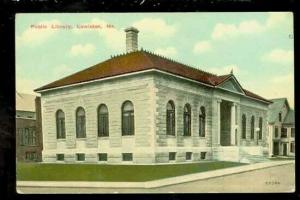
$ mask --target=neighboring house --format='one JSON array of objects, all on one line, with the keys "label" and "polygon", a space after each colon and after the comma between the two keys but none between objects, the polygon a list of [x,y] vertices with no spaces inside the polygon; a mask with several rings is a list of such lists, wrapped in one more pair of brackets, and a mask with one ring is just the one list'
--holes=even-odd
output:
[{"label": "neighboring house", "polygon": [[[41,161],[42,141],[42,137],[41,132],[40,98],[33,95],[16,92],[16,156],[18,161]],[[36,107],[37,109],[38,112],[36,112]]]},{"label": "neighboring house", "polygon": [[286,98],[279,98],[277,99],[270,99],[273,103],[269,105],[268,120],[269,144],[269,150],[270,156],[295,156],[295,117],[294,110],[291,109],[288,102]]},{"label": "neighboring house", "polygon": [[144,50],[138,50],[137,29],[132,27],[125,30],[127,53],[112,58],[81,71],[34,90],[41,93],[43,140],[43,162],[80,163],[84,162],[97,163],[122,163],[137,164],[188,162],[206,160],[224,160],[242,162],[254,162],[262,160],[268,155],[267,140],[267,116],[268,106],[271,102],[243,88],[232,73],[220,76],[199,70]]}]

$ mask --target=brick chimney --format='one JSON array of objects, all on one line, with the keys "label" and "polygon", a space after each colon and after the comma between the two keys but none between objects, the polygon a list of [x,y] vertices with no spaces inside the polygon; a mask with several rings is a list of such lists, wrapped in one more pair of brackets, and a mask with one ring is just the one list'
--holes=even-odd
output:
[{"label": "brick chimney", "polygon": [[127,53],[131,52],[139,50],[138,49],[138,32],[139,32],[136,28],[132,27],[129,27],[125,29],[126,35],[126,51]]}]

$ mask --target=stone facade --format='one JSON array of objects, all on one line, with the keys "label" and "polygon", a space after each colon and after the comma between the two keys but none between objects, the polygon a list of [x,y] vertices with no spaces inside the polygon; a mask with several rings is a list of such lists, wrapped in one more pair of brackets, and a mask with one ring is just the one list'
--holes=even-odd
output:
[{"label": "stone facade", "polygon": [[[242,162],[250,162],[254,155],[263,157],[266,146],[266,119],[268,104],[242,95],[236,88],[232,79],[221,88],[214,88],[179,77],[157,71],[151,71],[103,80],[57,89],[42,92],[42,120],[44,149],[43,150],[43,162],[50,162],[81,163],[76,158],[76,154],[81,153],[85,154],[85,162],[91,163],[128,164],[143,164],[187,162],[198,162],[202,160],[228,160]],[[121,125],[121,106],[127,100],[131,101],[134,107],[134,120],[135,134],[130,136],[122,136]],[[108,107],[109,119],[109,137],[97,137],[97,109],[100,104],[104,104]],[[86,138],[76,138],[76,127],[75,112],[78,107],[83,107],[86,115]],[[170,99],[175,103],[175,135],[166,135],[166,105]],[[221,135],[222,125],[220,116],[224,110],[220,103],[225,101],[229,108],[225,116],[230,118],[227,123],[230,138],[228,146],[221,146],[222,139]],[[65,114],[66,139],[56,139],[56,121],[55,114],[60,108]],[[191,136],[183,136],[183,108],[187,102],[191,107]],[[262,139],[258,141],[256,133],[254,139],[250,139],[250,117],[255,116],[255,130],[257,130],[259,116],[263,119]],[[205,137],[199,136],[199,115],[201,106],[205,106]],[[241,117],[243,113],[247,116],[246,139],[241,139]],[[122,153],[132,153],[133,161],[122,161]],[[98,161],[98,153],[107,153],[107,161]],[[64,154],[64,161],[58,161],[56,154]],[[176,157],[170,160],[170,155],[173,151]],[[187,154],[191,154],[191,158],[187,160]]]}]

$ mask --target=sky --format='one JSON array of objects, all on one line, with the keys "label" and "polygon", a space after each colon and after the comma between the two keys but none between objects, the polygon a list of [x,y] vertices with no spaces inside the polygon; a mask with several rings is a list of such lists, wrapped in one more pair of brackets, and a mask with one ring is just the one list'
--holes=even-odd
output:
[{"label": "sky", "polygon": [[[228,74],[232,70],[242,87],[268,99],[287,97],[291,107],[294,107],[294,51],[293,28],[293,14],[289,12],[254,12],[232,13],[197,12],[193,13],[103,13],[25,14],[16,14],[16,91],[25,93],[36,94],[33,90],[44,85],[108,59],[113,55],[126,53],[124,29],[130,26],[136,27],[139,31],[138,42],[139,47],[159,54],[194,67],[219,75]],[[98,28],[79,28],[87,25],[96,25]]]}]

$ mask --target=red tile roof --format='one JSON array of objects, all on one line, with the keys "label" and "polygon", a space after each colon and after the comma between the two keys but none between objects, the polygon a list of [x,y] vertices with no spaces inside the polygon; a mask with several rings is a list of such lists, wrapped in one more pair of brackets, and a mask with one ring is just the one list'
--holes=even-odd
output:
[{"label": "red tile roof", "polygon": [[[212,86],[216,86],[232,76],[232,74],[225,75],[219,76],[194,68],[188,66],[183,64],[163,57],[149,52],[144,50],[141,50],[113,57],[112,58],[100,63],[86,69],[73,74],[53,82],[37,89],[35,91],[39,91],[75,84],[114,76],[151,69],[155,69],[166,72],[176,75],[194,80]],[[269,101],[257,95],[246,90],[244,90],[246,95],[257,99],[269,102]]]}]

